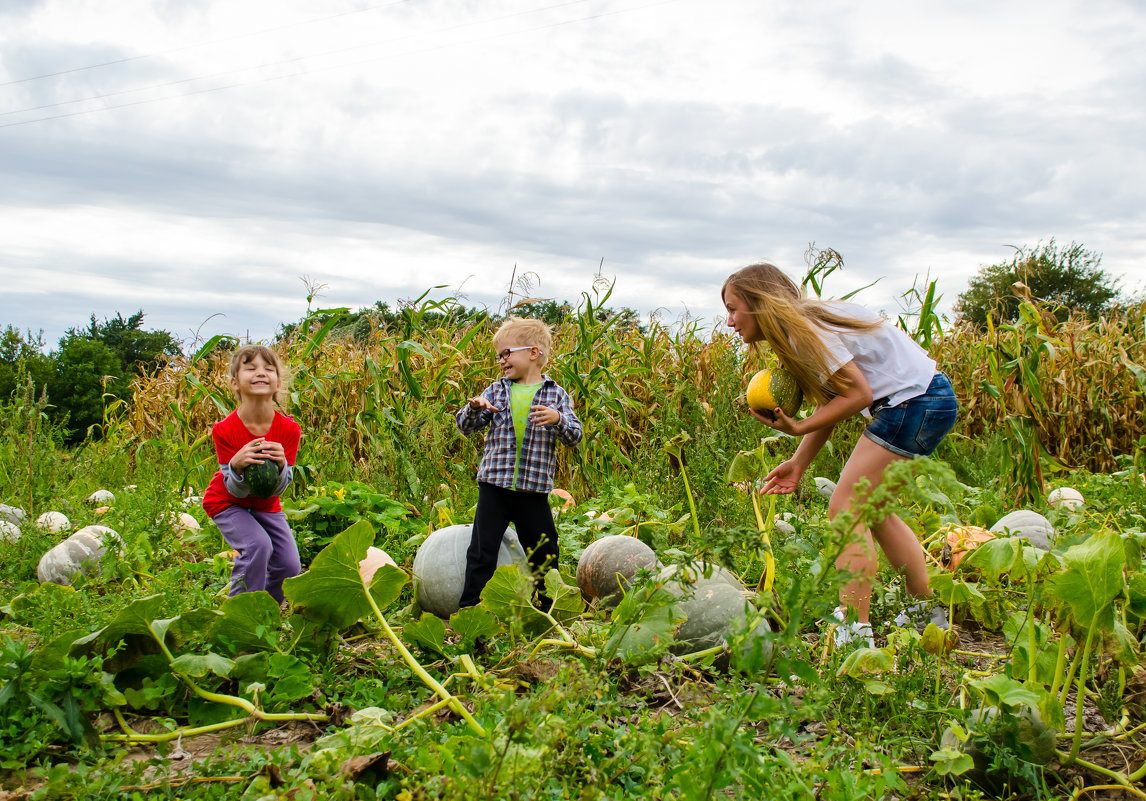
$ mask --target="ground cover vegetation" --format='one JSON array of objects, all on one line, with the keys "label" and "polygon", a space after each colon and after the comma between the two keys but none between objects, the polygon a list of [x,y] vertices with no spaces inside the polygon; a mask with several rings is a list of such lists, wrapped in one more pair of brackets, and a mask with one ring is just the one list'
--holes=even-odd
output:
[{"label": "ground cover vegetation", "polygon": [[[17,531],[0,540],[0,793],[15,798],[379,798],[1141,798],[1146,769],[1146,615],[1145,520],[1146,307],[1128,301],[1091,318],[1020,291],[1011,319],[950,322],[935,315],[936,284],[907,292],[900,324],[936,355],[963,404],[957,429],[933,459],[902,464],[857,514],[861,521],[893,509],[912,526],[928,549],[937,597],[955,624],[951,632],[892,625],[906,601],[899,576],[881,569],[873,610],[877,647],[835,651],[828,626],[842,576],[832,566],[855,520],[827,521],[826,502],[811,481],[793,496],[761,498],[750,489],[795,444],[762,428],[745,413],[744,387],[759,365],[723,332],[688,321],[637,323],[609,309],[611,285],[601,281],[558,321],[551,375],[573,394],[586,434],[579,449],[559,457],[557,481],[575,500],[554,497],[563,562],[545,578],[554,606],[544,613],[531,604],[532,580],[513,567],[500,568],[477,606],[443,620],[417,609],[410,570],[418,546],[437,529],[472,520],[480,445],[457,434],[452,413],[495,376],[489,341],[496,320],[453,299],[424,296],[377,315],[314,308],[274,344],[293,373],[283,404],[304,429],[294,484],[285,501],[306,571],[286,584],[283,608],[262,592],[226,598],[231,555],[194,500],[216,469],[208,428],[234,406],[224,370],[232,342],[219,337],[139,371],[123,395],[103,398],[98,422],[77,444],[26,366],[14,372],[13,393],[0,404],[0,500]],[[574,576],[580,555],[596,540],[618,534],[641,539],[663,563],[722,565],[747,589],[753,611],[714,648],[691,652],[675,639],[683,605],[655,570],[639,572],[615,606],[584,598]],[[41,554],[89,523],[109,526],[121,539],[94,567],[65,586],[35,580]],[[989,532],[972,551],[964,534],[1021,507],[1043,514],[1055,533],[1044,550],[1021,532]],[[861,429],[856,422],[839,427],[809,474],[834,479]],[[832,251],[810,251],[806,287],[819,294],[841,261]],[[357,566],[373,545],[396,561],[365,580]],[[1047,492],[1067,485],[1082,493],[1084,504],[1052,506]],[[53,533],[35,522],[47,510],[65,513],[69,527]],[[87,502],[99,487],[114,490],[114,502]]]}]

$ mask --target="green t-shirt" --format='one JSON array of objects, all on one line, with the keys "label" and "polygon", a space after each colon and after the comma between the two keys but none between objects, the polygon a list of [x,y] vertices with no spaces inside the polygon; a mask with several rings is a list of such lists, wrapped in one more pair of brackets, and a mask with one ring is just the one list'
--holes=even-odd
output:
[{"label": "green t-shirt", "polygon": [[533,399],[543,382],[531,384],[523,384],[519,382],[513,382],[511,386],[510,399],[511,412],[516,438],[516,451],[513,480],[513,485],[516,489],[523,440]]}]

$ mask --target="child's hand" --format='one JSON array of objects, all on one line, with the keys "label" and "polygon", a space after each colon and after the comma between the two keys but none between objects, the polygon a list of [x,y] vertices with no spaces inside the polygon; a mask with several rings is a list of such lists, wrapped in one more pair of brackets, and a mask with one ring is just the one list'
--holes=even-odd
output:
[{"label": "child's hand", "polygon": [[560,412],[555,409],[541,405],[533,405],[529,415],[529,422],[538,425],[554,425],[560,422],[561,417]]},{"label": "child's hand", "polygon": [[494,406],[484,395],[471,398],[468,399],[469,408],[476,410],[486,410],[494,412],[499,411],[498,407]]},{"label": "child's hand", "polygon": [[260,437],[250,441],[240,448],[232,458],[230,463],[233,470],[242,473],[246,467],[256,464],[260,464],[268,460],[275,461],[281,469],[286,463],[285,452],[281,443],[266,440]]},{"label": "child's hand", "polygon": [[794,492],[805,469],[791,459],[780,464],[765,476],[765,485],[761,494],[788,494]]}]

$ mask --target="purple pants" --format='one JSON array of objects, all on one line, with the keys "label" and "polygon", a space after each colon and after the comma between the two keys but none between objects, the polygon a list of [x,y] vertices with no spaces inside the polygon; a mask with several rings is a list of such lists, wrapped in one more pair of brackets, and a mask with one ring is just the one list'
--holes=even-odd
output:
[{"label": "purple pants", "polygon": [[230,506],[213,518],[228,545],[238,552],[232,572],[231,596],[244,592],[266,590],[278,603],[283,601],[283,580],[301,573],[300,555],[293,534],[282,512],[273,513],[254,511],[238,506]]}]

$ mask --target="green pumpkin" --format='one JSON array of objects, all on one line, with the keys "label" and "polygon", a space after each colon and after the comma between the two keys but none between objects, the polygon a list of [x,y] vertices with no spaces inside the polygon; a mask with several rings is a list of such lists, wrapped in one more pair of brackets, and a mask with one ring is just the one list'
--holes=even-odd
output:
[{"label": "green pumpkin", "polygon": [[781,408],[785,415],[792,417],[799,411],[803,401],[803,393],[793,376],[787,371],[781,368],[760,370],[750,380],[746,393],[747,404],[754,410],[770,412],[777,407]]},{"label": "green pumpkin", "polygon": [[256,497],[266,499],[275,495],[275,491],[279,483],[280,473],[279,464],[269,459],[257,464],[252,464],[245,469],[244,476],[252,495]]}]

